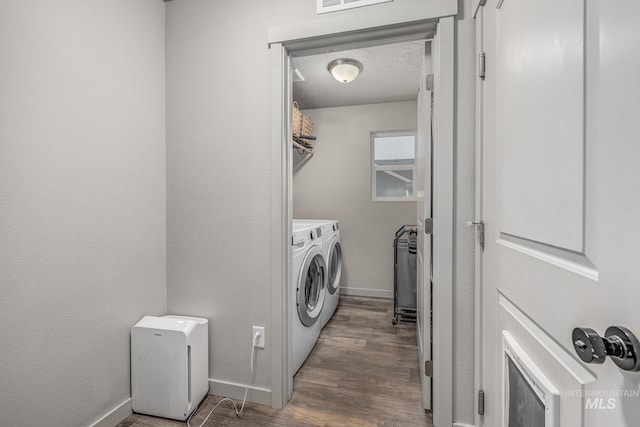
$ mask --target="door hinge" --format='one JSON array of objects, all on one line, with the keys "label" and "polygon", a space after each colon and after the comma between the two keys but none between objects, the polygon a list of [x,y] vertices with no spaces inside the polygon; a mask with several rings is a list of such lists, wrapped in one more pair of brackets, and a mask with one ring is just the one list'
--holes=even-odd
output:
[{"label": "door hinge", "polygon": [[470,227],[475,226],[478,233],[479,244],[482,250],[484,250],[485,246],[485,223],[482,221],[470,221],[472,222],[467,222],[466,225]]},{"label": "door hinge", "polygon": [[431,218],[425,218],[424,223],[424,228],[425,234],[433,235],[433,219]]},{"label": "door hinge", "polygon": [[428,74],[426,77],[426,82],[425,89],[428,91],[433,92],[434,90],[434,74]]},{"label": "door hinge", "polygon": [[485,395],[483,390],[479,390],[478,392],[477,403],[478,408],[477,409],[478,415],[484,415],[485,413]]},{"label": "door hinge", "polygon": [[434,376],[433,375],[433,362],[431,361],[426,361],[426,359],[424,363],[425,365],[425,376],[430,377]]},{"label": "door hinge", "polygon": [[486,53],[482,51],[479,55],[479,77],[484,80],[486,75]]}]

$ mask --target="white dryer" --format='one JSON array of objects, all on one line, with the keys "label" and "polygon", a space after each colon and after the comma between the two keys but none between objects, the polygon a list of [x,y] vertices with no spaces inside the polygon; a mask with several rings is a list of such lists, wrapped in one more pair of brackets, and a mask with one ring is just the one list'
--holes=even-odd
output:
[{"label": "white dryer", "polygon": [[305,361],[312,350],[320,334],[322,327],[322,310],[326,295],[326,285],[327,271],[320,238],[317,227],[312,225],[294,225],[292,242],[293,248],[292,273],[292,283],[290,291],[293,322],[293,340],[292,344],[293,354],[293,362],[291,366],[291,375],[295,374]]},{"label": "white dryer", "polygon": [[334,314],[339,302],[340,286],[342,267],[342,254],[339,224],[338,220],[319,220],[297,219],[293,221],[294,227],[315,226],[320,228],[323,252],[327,268],[327,293],[324,305],[322,311],[322,328],[327,324]]}]

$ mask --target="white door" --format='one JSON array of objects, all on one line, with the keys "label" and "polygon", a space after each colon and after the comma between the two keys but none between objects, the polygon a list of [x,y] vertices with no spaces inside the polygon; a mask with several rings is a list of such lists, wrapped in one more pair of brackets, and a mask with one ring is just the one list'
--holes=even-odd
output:
[{"label": "white door", "polygon": [[[485,414],[482,418],[484,426],[548,426],[619,427],[640,425],[640,373],[621,370],[608,356],[603,364],[585,363],[575,353],[572,332],[575,327],[589,327],[603,335],[609,326],[623,326],[640,335],[640,113],[640,4],[637,0],[597,1],[569,0],[488,0],[477,20],[483,33],[482,48],[486,53],[486,78],[479,81],[484,90],[481,109],[483,156],[483,219],[487,227],[482,286],[482,387],[485,392]],[[589,348],[587,338],[577,344]]]},{"label": "white door", "polygon": [[431,92],[426,89],[426,77],[431,71],[431,42],[426,42],[418,100],[418,129],[416,141],[416,170],[417,222],[418,226],[417,245],[417,335],[421,373],[421,380],[424,409],[431,409],[431,377],[425,375],[425,362],[431,362],[431,265],[432,261],[431,252],[431,235],[424,232],[425,219],[432,217],[431,204],[431,184],[432,180],[431,153],[431,98]]}]

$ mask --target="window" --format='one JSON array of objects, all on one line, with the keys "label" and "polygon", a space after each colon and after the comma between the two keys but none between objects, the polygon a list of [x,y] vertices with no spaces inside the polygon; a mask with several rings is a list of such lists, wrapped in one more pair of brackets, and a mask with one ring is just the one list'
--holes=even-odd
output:
[{"label": "window", "polygon": [[372,177],[372,201],[416,201],[413,186],[415,172],[415,148],[416,132],[372,132],[371,137]]}]

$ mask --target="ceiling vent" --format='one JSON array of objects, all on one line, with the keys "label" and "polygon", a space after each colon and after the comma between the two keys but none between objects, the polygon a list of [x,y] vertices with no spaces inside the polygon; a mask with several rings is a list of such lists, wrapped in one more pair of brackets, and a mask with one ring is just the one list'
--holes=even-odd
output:
[{"label": "ceiling vent", "polygon": [[317,14],[332,12],[366,6],[381,3],[393,1],[394,0],[317,0]]}]

